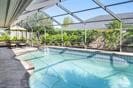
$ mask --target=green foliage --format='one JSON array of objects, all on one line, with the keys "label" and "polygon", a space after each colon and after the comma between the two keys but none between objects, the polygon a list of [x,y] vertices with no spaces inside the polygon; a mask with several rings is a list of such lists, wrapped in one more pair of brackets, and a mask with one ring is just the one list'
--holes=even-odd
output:
[{"label": "green foliage", "polygon": [[133,45],[133,28],[129,29],[126,29],[124,34],[123,35],[123,44],[126,45]]},{"label": "green foliage", "polygon": [[15,36],[11,39],[13,41],[17,41],[19,39]]},{"label": "green foliage", "polygon": [[69,41],[65,41],[64,44],[66,46],[72,46],[71,42]]},{"label": "green foliage", "polygon": [[[37,32],[37,30],[40,34],[44,34],[45,29],[46,30],[50,31],[53,30],[52,23],[53,23],[51,19],[44,19],[42,18],[46,18],[48,17],[44,14],[40,12],[38,12],[32,15],[28,18],[23,21],[21,22],[23,23],[18,23],[18,25],[23,27],[25,28],[30,32],[31,32],[33,28],[33,32]],[[38,19],[43,19],[39,21],[38,20]]]},{"label": "green foliage", "polygon": [[120,29],[121,25],[121,22],[117,20],[113,20],[113,22],[109,23],[108,28],[111,29]]},{"label": "green foliage", "polygon": [[96,38],[100,36],[101,32],[96,30],[88,30],[86,33],[87,39],[87,43],[89,43],[96,39]]},{"label": "green foliage", "polygon": [[120,40],[119,42],[120,38],[120,34],[119,30],[111,30],[103,32],[104,33],[105,43],[105,48],[107,49],[114,50],[118,48],[119,44]]},{"label": "green foliage", "polygon": [[0,37],[0,41],[10,41],[8,40],[13,41],[20,41],[25,42],[27,40],[23,37],[18,38],[15,36],[11,38],[9,34],[5,33],[1,36]]},{"label": "green foliage", "polygon": [[1,36],[0,37],[0,41],[9,41],[10,40],[10,36],[6,33],[5,33]]},{"label": "green foliage", "polygon": [[[62,40],[62,36],[60,31],[56,31],[55,34],[51,34],[47,33],[46,35],[46,39],[45,40],[45,35],[42,35],[41,38],[41,43],[46,43],[48,45],[55,45],[59,46],[63,43],[65,47],[66,46],[80,46],[82,42],[83,44],[84,42],[84,31],[82,30],[80,31],[64,31],[63,34],[63,41]],[[93,41],[94,41],[99,37],[103,36],[104,40],[103,42],[105,42],[105,47],[103,48],[107,49],[114,50],[118,48],[119,44],[120,33],[119,30],[101,30],[103,31],[97,30],[87,30],[86,33],[87,41],[86,45],[88,45]]]},{"label": "green foliage", "polygon": [[126,29],[124,35],[123,36],[125,39],[131,37],[133,37],[133,28],[131,29]]},{"label": "green foliage", "polygon": [[64,18],[63,23],[63,27],[67,27],[69,25],[67,24],[73,23],[73,21],[71,17],[68,16]]}]

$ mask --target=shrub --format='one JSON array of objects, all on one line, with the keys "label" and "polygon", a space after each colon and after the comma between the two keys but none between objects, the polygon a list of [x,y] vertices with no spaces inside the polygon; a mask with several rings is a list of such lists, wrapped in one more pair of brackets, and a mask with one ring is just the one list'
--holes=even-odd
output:
[{"label": "shrub", "polygon": [[0,35],[0,40],[3,41],[9,41],[10,40],[10,36],[9,35],[5,33],[5,35],[4,33],[1,37]]},{"label": "shrub", "polygon": [[109,30],[111,31],[106,31],[104,32],[105,44],[105,48],[112,50],[117,49],[119,45],[120,40],[119,42],[120,38],[120,34],[119,30]]},{"label": "shrub", "polygon": [[16,36],[14,36],[14,38],[13,36],[11,40],[13,41],[17,41],[18,40]]},{"label": "shrub", "polygon": [[[61,43],[64,43],[64,46],[71,46],[73,45],[80,46],[82,42],[84,45],[85,35],[84,30],[76,31],[64,31],[63,34],[63,42],[62,40],[62,36],[60,32],[60,30],[56,31],[54,31],[56,32],[51,34],[47,33],[46,35],[46,39],[45,40],[45,35],[41,35],[41,42],[42,44],[45,43],[48,45],[55,45],[59,46],[63,44]],[[103,49],[106,48],[104,49],[113,50],[119,48],[118,46],[119,46],[120,33],[119,30],[115,30],[111,29],[112,30],[87,30],[86,33],[86,45],[88,45],[92,42],[96,40],[101,37],[104,39],[100,41],[104,42],[104,46]]]}]

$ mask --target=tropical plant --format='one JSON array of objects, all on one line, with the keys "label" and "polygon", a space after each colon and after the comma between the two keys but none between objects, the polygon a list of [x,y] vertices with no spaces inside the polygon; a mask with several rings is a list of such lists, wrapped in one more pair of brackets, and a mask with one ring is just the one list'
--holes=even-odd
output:
[{"label": "tropical plant", "polygon": [[121,22],[117,20],[113,20],[113,22],[110,22],[107,27],[109,28],[107,29],[120,29],[121,27]]},{"label": "tropical plant", "polygon": [[119,30],[108,30],[110,31],[105,31],[104,33],[105,43],[105,47],[106,49],[115,50],[118,48],[120,40],[120,34]]},{"label": "tropical plant", "polygon": [[98,37],[100,36],[101,32],[96,30],[89,30],[86,32],[87,36],[87,42],[88,44],[94,40]]}]

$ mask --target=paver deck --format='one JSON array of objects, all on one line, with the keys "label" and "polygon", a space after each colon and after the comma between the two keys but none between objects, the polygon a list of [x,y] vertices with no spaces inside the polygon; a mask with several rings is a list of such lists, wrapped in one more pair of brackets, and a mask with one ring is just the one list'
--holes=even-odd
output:
[{"label": "paver deck", "polygon": [[29,88],[29,82],[28,84],[29,80],[29,74],[19,60],[18,60],[13,56],[15,56],[14,52],[10,49],[4,48],[0,48],[0,88]]}]

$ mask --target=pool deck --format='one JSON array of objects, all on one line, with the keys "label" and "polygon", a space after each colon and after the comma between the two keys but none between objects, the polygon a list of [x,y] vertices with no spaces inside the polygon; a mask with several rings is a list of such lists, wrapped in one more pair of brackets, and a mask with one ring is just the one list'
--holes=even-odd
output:
[{"label": "pool deck", "polygon": [[35,50],[35,48],[18,48],[12,49],[4,48],[0,48],[0,88],[30,88],[29,86],[29,82],[30,72],[28,72],[28,69],[31,68],[31,64],[29,63],[27,63],[23,61],[21,61],[14,57],[17,55],[31,51]]},{"label": "pool deck", "polygon": [[34,47],[24,47],[22,48],[13,48],[12,51],[16,54],[14,55],[19,55],[29,52],[36,51],[38,49]]}]

